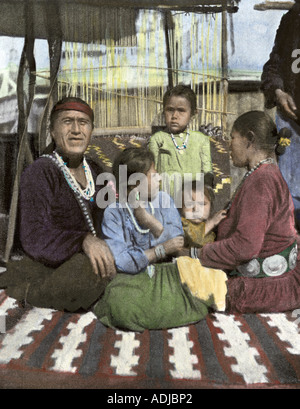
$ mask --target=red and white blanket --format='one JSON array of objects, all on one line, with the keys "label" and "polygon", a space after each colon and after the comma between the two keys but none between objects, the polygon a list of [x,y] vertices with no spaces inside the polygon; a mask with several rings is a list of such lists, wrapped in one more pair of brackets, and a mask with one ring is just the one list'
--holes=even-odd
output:
[{"label": "red and white blanket", "polygon": [[92,312],[71,314],[43,308],[21,307],[14,299],[7,297],[4,291],[0,289],[0,388],[85,388],[116,389],[121,388],[145,389],[246,388],[298,388],[300,384],[300,330],[299,323],[300,311],[276,314],[228,315],[224,313],[211,314],[204,320],[196,324],[168,330],[147,331],[140,333],[113,330],[107,328],[100,323]]}]

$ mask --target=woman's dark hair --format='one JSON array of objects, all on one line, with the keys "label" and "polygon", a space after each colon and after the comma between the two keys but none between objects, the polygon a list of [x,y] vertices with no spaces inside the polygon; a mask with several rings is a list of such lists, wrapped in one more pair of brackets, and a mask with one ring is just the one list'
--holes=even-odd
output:
[{"label": "woman's dark hair", "polygon": [[260,150],[264,151],[268,154],[274,154],[274,152],[278,155],[284,154],[285,147],[279,144],[280,138],[290,138],[291,132],[286,128],[281,129],[279,133],[278,132],[275,123],[269,115],[262,111],[249,111],[238,117],[234,123],[232,129],[248,139],[251,142]]},{"label": "woman's dark hair", "polygon": [[91,118],[92,122],[92,126],[94,127],[94,114],[89,105],[89,104],[80,98],[78,97],[66,97],[60,100],[54,105],[50,114],[50,129],[52,129],[57,116],[61,112],[60,110],[56,110],[57,106],[64,104],[68,102],[75,102],[80,103],[90,108],[92,114]]},{"label": "woman's dark hair", "polygon": [[154,156],[152,152],[146,148],[137,148],[134,147],[130,148],[126,148],[118,155],[114,161],[113,165],[112,172],[115,178],[117,190],[119,189],[119,168],[122,164],[127,166],[127,181],[132,174],[137,173],[142,173],[146,175],[147,173],[155,162]]},{"label": "woman's dark hair", "polygon": [[191,107],[191,111],[192,115],[195,114],[197,107],[197,100],[195,92],[192,90],[190,86],[180,84],[170,89],[164,94],[163,101],[163,109],[165,109],[169,99],[174,96],[178,96],[186,98],[189,102]]}]

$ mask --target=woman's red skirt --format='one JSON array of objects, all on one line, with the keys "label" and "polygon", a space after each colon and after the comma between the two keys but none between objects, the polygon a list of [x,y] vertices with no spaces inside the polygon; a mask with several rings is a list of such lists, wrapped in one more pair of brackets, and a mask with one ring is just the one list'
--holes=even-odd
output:
[{"label": "woman's red skirt", "polygon": [[288,311],[300,308],[300,251],[297,258],[297,264],[296,268],[278,277],[251,278],[245,277],[240,277],[228,278],[227,285],[228,290],[227,295],[227,303],[226,312],[233,313],[267,313]]}]

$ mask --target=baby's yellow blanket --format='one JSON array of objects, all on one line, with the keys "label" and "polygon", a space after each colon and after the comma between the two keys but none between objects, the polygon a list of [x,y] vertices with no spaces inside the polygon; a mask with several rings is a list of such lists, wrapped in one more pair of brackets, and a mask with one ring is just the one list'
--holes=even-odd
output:
[{"label": "baby's yellow blanket", "polygon": [[215,309],[218,311],[225,311],[226,305],[226,299],[227,287],[226,283],[227,279],[227,275],[224,271],[205,267],[201,265],[199,259],[195,259],[188,257],[179,257],[177,260],[177,264],[182,284],[186,284],[193,295],[201,300],[206,301],[213,297]]}]

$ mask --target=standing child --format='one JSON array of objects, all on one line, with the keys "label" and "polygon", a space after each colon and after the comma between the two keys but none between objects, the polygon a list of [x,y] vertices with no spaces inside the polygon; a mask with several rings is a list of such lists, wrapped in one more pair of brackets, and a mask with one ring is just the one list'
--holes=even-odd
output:
[{"label": "standing child", "polygon": [[[212,168],[209,137],[198,131],[190,131],[189,124],[192,118],[196,113],[197,106],[196,95],[190,87],[185,85],[177,85],[165,93],[163,100],[163,108],[166,125],[166,130],[155,133],[150,139],[149,148],[153,153],[155,158],[155,166],[157,170],[162,176],[162,190],[167,191],[172,197],[184,180],[184,174],[192,174],[192,180],[196,179],[196,174],[212,172]],[[180,174],[181,178],[175,177],[176,174]]]}]

